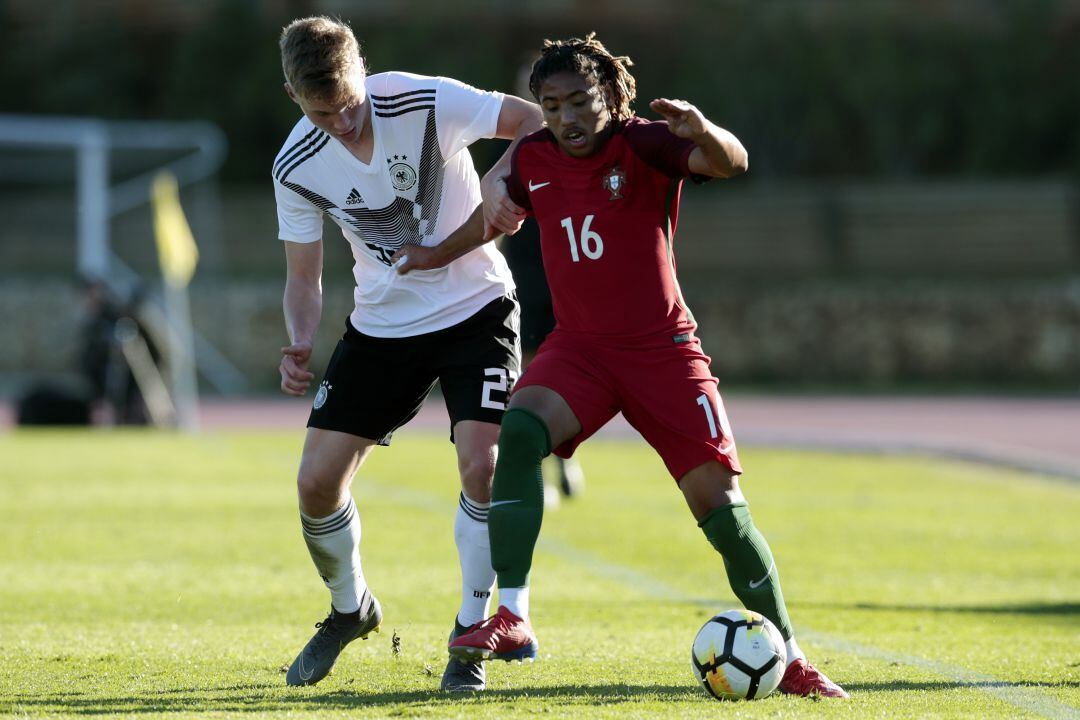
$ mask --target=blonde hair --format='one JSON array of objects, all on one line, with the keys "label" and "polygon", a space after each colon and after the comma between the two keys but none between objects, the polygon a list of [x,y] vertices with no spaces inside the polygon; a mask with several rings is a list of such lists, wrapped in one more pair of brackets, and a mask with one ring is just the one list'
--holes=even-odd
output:
[{"label": "blonde hair", "polygon": [[366,67],[360,53],[359,45],[350,27],[343,21],[325,16],[314,16],[295,20],[283,28],[279,41],[283,71],[287,82],[297,96],[333,104],[348,102],[355,89],[355,82],[362,81]]}]

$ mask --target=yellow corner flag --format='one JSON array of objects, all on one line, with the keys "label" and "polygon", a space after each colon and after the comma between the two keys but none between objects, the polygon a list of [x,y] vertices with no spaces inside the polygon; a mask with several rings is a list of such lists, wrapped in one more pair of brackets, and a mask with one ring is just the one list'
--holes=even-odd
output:
[{"label": "yellow corner flag", "polygon": [[167,171],[162,171],[154,178],[151,194],[154,216],[154,228],[159,257],[159,262],[166,281],[175,288],[186,287],[194,274],[198,259],[198,250],[179,200],[178,184],[174,175]]}]

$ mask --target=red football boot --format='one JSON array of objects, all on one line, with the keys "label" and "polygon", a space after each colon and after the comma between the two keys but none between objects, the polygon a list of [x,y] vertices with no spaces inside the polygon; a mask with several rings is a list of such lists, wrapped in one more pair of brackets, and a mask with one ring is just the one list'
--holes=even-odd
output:
[{"label": "red football boot", "polygon": [[778,688],[783,693],[802,696],[814,696],[842,698],[849,698],[848,693],[803,659],[799,659],[788,666]]},{"label": "red football boot", "polygon": [[519,661],[535,659],[539,645],[528,621],[520,618],[501,605],[496,614],[468,632],[454,639],[449,645],[449,655],[462,660],[472,662],[494,659],[509,661],[515,660]]}]

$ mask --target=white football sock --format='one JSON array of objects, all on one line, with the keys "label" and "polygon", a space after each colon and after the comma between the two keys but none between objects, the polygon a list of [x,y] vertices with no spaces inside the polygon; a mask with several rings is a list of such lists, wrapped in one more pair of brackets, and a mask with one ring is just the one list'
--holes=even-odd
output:
[{"label": "white football sock", "polygon": [[517,616],[528,621],[529,615],[529,586],[518,588],[499,588],[499,601],[501,606],[505,607]]},{"label": "white football sock", "polygon": [[462,603],[456,620],[462,625],[467,627],[486,619],[496,575],[491,565],[490,545],[487,522],[489,503],[478,503],[461,493],[455,519],[454,532],[460,563],[462,579]]},{"label": "white football sock", "polygon": [[341,613],[351,613],[360,609],[360,602],[367,587],[361,566],[359,550],[361,535],[361,526],[354,500],[351,495],[343,505],[325,518],[312,518],[300,512],[304,538],[315,566],[326,585],[330,590],[334,609]]},{"label": "white football sock", "polygon": [[798,659],[806,660],[806,656],[798,645],[793,635],[792,637],[785,642],[787,657],[787,665],[789,666]]}]

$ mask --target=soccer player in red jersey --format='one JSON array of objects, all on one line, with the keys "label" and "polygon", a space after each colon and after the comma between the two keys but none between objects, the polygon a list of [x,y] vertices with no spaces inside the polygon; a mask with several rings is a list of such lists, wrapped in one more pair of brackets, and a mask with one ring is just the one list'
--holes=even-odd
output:
[{"label": "soccer player in red jersey", "polygon": [[810,665],[796,643],[770,548],[754,524],[738,482],[741,467],[720,394],[676,278],[672,247],[682,181],[732,177],[747,170],[747,153],[739,141],[684,100],[656,99],[649,106],[665,120],[651,122],[631,114],[636,89],[628,58],[612,56],[592,34],[583,40],[548,41],[533,68],[529,87],[541,105],[546,129],[523,138],[513,152],[505,211],[517,211],[513,204],[535,216],[540,226],[542,254],[557,323],[518,383],[502,423],[489,519],[493,567],[497,570],[500,602],[497,614],[450,642],[451,655],[465,660],[524,659],[536,656],[537,642],[529,621],[529,575],[544,508],[540,461],[552,451],[565,458],[620,411],[660,454],[703,532],[723,558],[731,588],[745,606],[771,619],[785,639],[789,665],[779,689],[792,694],[847,697],[845,691]]}]

